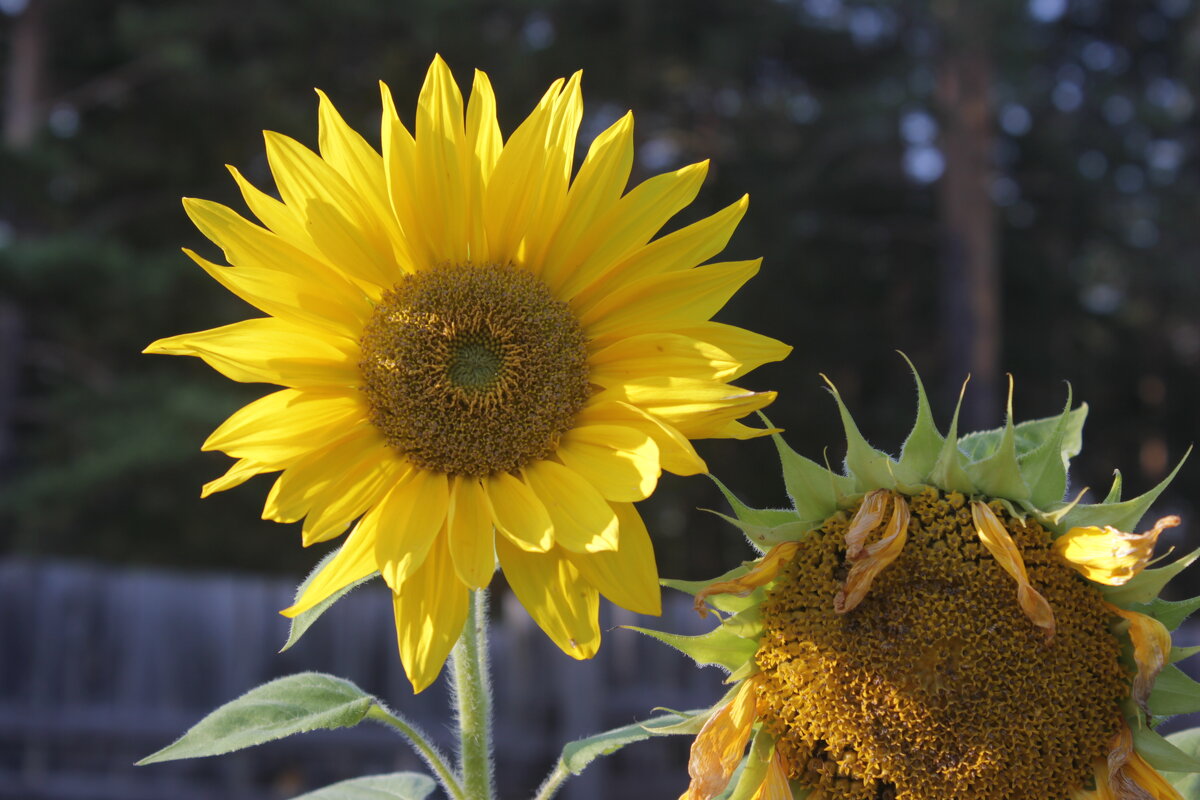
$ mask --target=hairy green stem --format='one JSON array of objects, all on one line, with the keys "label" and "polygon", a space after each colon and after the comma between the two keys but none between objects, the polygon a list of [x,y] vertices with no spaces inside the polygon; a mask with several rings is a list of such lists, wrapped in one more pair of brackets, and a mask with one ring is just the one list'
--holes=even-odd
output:
[{"label": "hairy green stem", "polygon": [[436,775],[451,800],[471,800],[471,796],[466,794],[457,776],[447,764],[439,750],[433,745],[422,731],[400,716],[378,705],[372,705],[368,712],[367,717],[392,727],[405,738]]},{"label": "hairy green stem", "polygon": [[491,734],[492,700],[488,671],[487,632],[488,619],[486,590],[471,591],[470,610],[462,635],[454,647],[452,657],[455,701],[457,705],[459,728],[459,756],[463,787],[469,800],[494,800],[493,761]]},{"label": "hairy green stem", "polygon": [[561,759],[560,759],[538,789],[533,800],[549,800],[554,796],[565,781],[570,777],[570,773]]}]

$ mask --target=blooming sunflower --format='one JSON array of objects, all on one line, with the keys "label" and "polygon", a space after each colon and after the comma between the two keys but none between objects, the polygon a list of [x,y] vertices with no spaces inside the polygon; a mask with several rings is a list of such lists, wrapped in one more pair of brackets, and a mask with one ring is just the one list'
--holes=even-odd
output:
[{"label": "blooming sunflower", "polygon": [[234,168],[230,172],[261,226],[214,202],[185,198],[185,210],[200,230],[223,250],[230,267],[184,251],[215,280],[269,316],[155,341],[146,352],[197,356],[231,379],[286,387],[239,409],[203,443],[238,459],[226,474],[204,486],[203,495],[231,488],[260,473],[280,472],[266,500],[264,518],[303,523],[304,545],[330,540],[354,525],[340,550],[310,581],[287,615],[299,614],[377,571],[393,593],[400,656],[417,691],[432,683],[463,627],[470,589],[488,585],[498,560],[516,596],[555,643],[575,658],[591,657],[599,646],[598,593],[633,611],[657,614],[660,604],[654,554],[644,525],[632,503],[650,496],[662,469],[685,475],[706,471],[690,439],[761,435],[737,419],[770,403],[775,393],[746,391],[729,382],[790,350],[778,341],[709,319],[759,267],[760,260],[702,264],[722,250],[747,208],[746,196],[717,213],[651,241],[669,219],[693,200],[707,171],[706,161],[652,178],[625,192],[632,164],[633,115],[625,115],[595,139],[572,181],[572,162],[582,111],[579,74],[556,81],[506,142],[501,138],[490,80],[477,70],[467,109],[447,65],[435,57],[420,93],[414,135],[401,123],[387,86],[382,84],[382,155],[350,128],[320,91],[319,155],[282,134],[265,133],[267,157],[281,200],[254,187]]},{"label": "blooming sunflower", "polygon": [[1085,405],[1055,417],[1013,425],[1010,399],[1005,428],[957,437],[957,411],[945,438],[936,429],[919,378],[917,422],[897,460],[869,446],[835,391],[849,445],[844,476],[799,456],[776,436],[792,510],[751,510],[729,494],[738,525],[765,554],[711,582],[664,582],[694,594],[698,611],[715,608],[728,614],[714,631],[695,638],[648,632],[698,658],[730,669],[733,686],[722,700],[673,732],[694,732],[685,800],[728,797],[732,800],[959,800],[1181,800],[1160,771],[1200,772],[1200,761],[1176,748],[1153,729],[1167,715],[1200,710],[1200,687],[1173,664],[1196,649],[1172,649],[1171,633],[1200,601],[1166,602],[1157,595],[1200,551],[1160,569],[1147,569],[1157,537],[1180,519],[1164,517],[1143,533],[1128,533],[1171,478],[1138,499],[1120,500],[1120,475],[1103,503],[1065,501],[1068,461],[1079,452]]}]

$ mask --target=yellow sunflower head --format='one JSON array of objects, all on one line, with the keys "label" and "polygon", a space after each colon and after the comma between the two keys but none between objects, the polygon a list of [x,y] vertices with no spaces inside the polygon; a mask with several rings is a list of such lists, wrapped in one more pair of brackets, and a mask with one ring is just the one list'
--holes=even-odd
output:
[{"label": "yellow sunflower head", "polygon": [[185,250],[207,273],[268,316],[154,342],[146,352],[198,356],[230,379],[285,386],[234,413],[203,445],[238,459],[226,474],[205,486],[204,494],[231,488],[260,473],[280,473],[265,503],[264,518],[302,524],[305,545],[332,539],[354,525],[342,547],[307,584],[288,616],[311,609],[349,585],[380,572],[393,593],[400,653],[409,678],[419,691],[435,678],[464,625],[470,589],[488,585],[498,559],[512,589],[545,632],[570,656],[589,658],[599,646],[598,592],[634,611],[657,614],[660,603],[653,549],[633,502],[650,496],[662,469],[685,475],[706,471],[689,440],[710,437],[747,438],[765,433],[736,421],[775,398],[729,384],[755,366],[784,357],[790,348],[771,339],[709,319],[758,268],[760,260],[703,264],[723,249],[748,206],[745,197],[712,216],[655,239],[666,222],[694,199],[707,170],[704,162],[649,179],[626,192],[632,164],[633,117],[627,114],[595,139],[572,181],[573,154],[582,112],[579,74],[556,82],[506,142],[500,134],[489,78],[477,70],[467,107],[446,64],[435,57],[419,96],[414,135],[401,123],[387,86],[383,86],[382,154],[346,125],[324,94],[320,94],[319,154],[280,134],[265,133],[268,160],[281,200],[259,190],[230,169],[257,224],[214,202],[186,198],[184,208],[200,230],[223,250],[228,267]]},{"label": "yellow sunflower head", "polygon": [[646,631],[703,661],[728,668],[733,689],[716,706],[677,726],[674,732],[694,732],[686,799],[835,800],[1181,800],[1161,772],[1200,772],[1200,763],[1154,731],[1165,716],[1200,710],[1200,687],[1173,664],[1193,651],[1172,648],[1171,633],[1200,601],[1167,602],[1157,597],[1166,582],[1196,558],[1200,550],[1163,568],[1147,569],[1157,536],[1180,520],[1167,516],[1143,533],[1128,533],[1171,478],[1138,499],[1120,500],[1120,478],[1103,502],[1089,506],[1066,499],[1068,460],[1078,453],[1086,405],[1050,418],[1013,425],[1011,412],[1003,429],[957,436],[957,411],[946,438],[937,431],[918,378],[918,419],[897,460],[873,448],[862,437],[834,389],[849,443],[844,475],[799,456],[776,436],[792,510],[752,510],[728,494],[739,526],[765,555],[710,582],[664,582],[694,594],[701,613],[710,606],[728,614],[711,633],[692,638]]}]

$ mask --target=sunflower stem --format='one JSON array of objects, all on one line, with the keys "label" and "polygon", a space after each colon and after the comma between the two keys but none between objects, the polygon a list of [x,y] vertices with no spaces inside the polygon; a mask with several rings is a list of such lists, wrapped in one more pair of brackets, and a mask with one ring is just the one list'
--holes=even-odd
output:
[{"label": "sunflower stem", "polygon": [[493,759],[491,737],[492,700],[488,671],[487,638],[487,590],[471,591],[471,606],[462,636],[455,645],[452,653],[454,690],[459,726],[459,756],[463,790],[469,800],[494,800]]},{"label": "sunflower stem", "polygon": [[395,729],[413,748],[436,775],[449,797],[455,800],[469,800],[458,778],[443,757],[441,752],[432,744],[424,733],[401,716],[378,705],[373,705],[368,712],[368,717]]},{"label": "sunflower stem", "polygon": [[565,781],[569,778],[571,774],[561,759],[560,759],[538,789],[533,800],[549,800],[554,796]]}]

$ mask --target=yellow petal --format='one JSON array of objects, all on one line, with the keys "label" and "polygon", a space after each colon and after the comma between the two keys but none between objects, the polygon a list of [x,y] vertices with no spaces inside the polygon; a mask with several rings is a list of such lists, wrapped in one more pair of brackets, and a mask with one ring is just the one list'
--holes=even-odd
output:
[{"label": "yellow petal", "polygon": [[631,502],[645,499],[653,493],[661,472],[659,464],[659,449],[654,440],[645,430],[624,425],[578,425],[563,436],[556,454],[565,465],[588,481],[608,501]]},{"label": "yellow petal", "polygon": [[553,537],[556,544],[572,552],[586,552],[611,551],[616,549],[619,526],[615,513],[597,489],[578,473],[556,462],[544,460],[531,462],[522,471],[527,483],[544,505],[553,525]]},{"label": "yellow petal", "polygon": [[469,239],[466,189],[464,170],[467,155],[462,96],[449,69],[440,56],[435,56],[427,74],[419,96],[416,120],[416,197],[420,199],[418,211],[428,248],[423,259],[428,262],[448,261],[461,264],[467,260]]},{"label": "yellow petal", "polygon": [[381,502],[378,520],[379,532],[376,538],[375,556],[381,575],[393,591],[402,591],[403,584],[425,560],[432,544],[445,524],[449,500],[448,480],[445,474],[414,467]]},{"label": "yellow petal", "polygon": [[738,372],[742,364],[731,354],[714,345],[683,335],[672,333],[650,333],[618,340],[595,353],[589,359],[591,382],[605,387],[624,382],[665,376],[714,381],[728,380]]},{"label": "yellow petal", "polygon": [[531,217],[522,243],[527,266],[537,274],[541,274],[545,265],[545,255],[549,244],[559,226],[567,204],[568,188],[574,157],[577,134],[582,119],[583,107],[580,85],[582,72],[575,72],[567,82],[553,106],[543,155],[544,169],[535,205],[531,208]]},{"label": "yellow petal", "polygon": [[497,554],[506,578],[514,593],[542,630],[567,654],[577,659],[591,658],[599,648],[600,634],[598,622],[598,594],[595,588],[585,581],[570,559],[558,547],[546,553],[528,552],[513,544],[506,537],[496,537]]},{"label": "yellow petal", "polygon": [[1098,796],[1099,800],[1185,800],[1162,775],[1142,758],[1133,747],[1132,735],[1128,727],[1124,725],[1111,744],[1107,760],[1107,770],[1097,772]]},{"label": "yellow petal", "polygon": [[[906,541],[910,515],[908,504],[902,496],[895,494],[892,498],[892,512],[882,536],[878,541],[864,547],[862,543],[868,532],[854,531],[858,548],[852,557],[849,544],[852,531],[848,530],[846,537],[848,545],[847,558],[851,563],[851,568],[844,584],[834,599],[834,609],[838,614],[846,613],[857,607],[865,597],[873,581],[882,570],[899,556]],[[867,495],[873,507],[879,495]],[[863,515],[868,520],[861,525],[868,524],[872,510]],[[864,507],[868,504],[864,499]]]},{"label": "yellow petal", "polygon": [[636,613],[655,615],[661,614],[661,593],[652,543],[643,521],[632,503],[613,503],[612,507],[620,523],[620,530],[617,550],[592,553],[568,553],[568,557],[586,581],[595,587],[612,602]]},{"label": "yellow petal", "polygon": [[264,132],[268,161],[284,202],[303,217],[313,242],[329,261],[343,269],[353,268],[356,273],[379,285],[391,286],[401,273],[397,270],[391,244],[367,204],[336,170],[314,153],[291,138],[272,132]]},{"label": "yellow petal", "polygon": [[327,329],[344,337],[355,339],[362,333],[362,325],[345,306],[339,306],[327,293],[323,293],[320,286],[294,275],[259,267],[226,267],[211,262],[185,247],[182,251],[226,289],[257,308],[273,316],[301,324],[307,324]]},{"label": "yellow petal", "polygon": [[493,520],[498,530],[521,548],[533,552],[545,552],[551,548],[554,542],[551,518],[542,502],[528,485],[510,474],[501,472],[487,478],[485,485],[493,513]]},{"label": "yellow petal", "polygon": [[722,351],[730,354],[739,364],[738,368],[724,380],[735,379],[767,363],[784,359],[791,352],[792,347],[772,338],[730,325],[708,321],[689,326],[674,328],[674,333],[701,341],[716,347]]},{"label": "yellow petal", "polygon": [[448,655],[462,633],[469,609],[469,591],[457,578],[447,543],[447,536],[444,530],[437,538],[424,562],[392,596],[400,656],[407,676],[418,694],[437,678]]},{"label": "yellow petal", "polygon": [[380,85],[382,105],[381,132],[385,177],[392,209],[409,245],[413,260],[409,262],[401,262],[397,265],[406,272],[411,272],[434,265],[437,261],[428,261],[429,245],[419,215],[418,197],[416,193],[416,145],[411,133],[401,123],[389,88],[381,80]]},{"label": "yellow petal", "polygon": [[289,244],[303,252],[309,253],[313,245],[302,220],[281,201],[253,186],[234,166],[226,166],[237,184],[247,206],[251,211],[267,228]]},{"label": "yellow petal", "polygon": [[361,381],[357,364],[360,358],[357,343],[344,337],[331,335],[316,328],[273,318],[246,320],[210,330],[173,336],[155,341],[142,352],[196,356],[228,378],[242,382],[267,382],[294,388],[327,386],[353,387]]},{"label": "yellow petal", "polygon": [[487,493],[478,479],[465,476],[457,476],[452,479],[449,510],[447,519],[448,541],[456,572],[462,583],[471,588],[483,588],[489,583],[495,568],[494,532],[492,518],[493,514]]},{"label": "yellow petal", "polygon": [[578,312],[584,311],[604,296],[640,279],[659,274],[692,268],[722,252],[748,208],[749,198],[745,194],[741,199],[715,214],[655,240],[614,266],[603,276],[577,295],[572,305]]},{"label": "yellow petal", "polygon": [[[641,380],[610,387],[606,399],[622,401],[638,407],[678,429],[680,433],[689,438],[707,438],[731,435],[727,430],[730,422],[769,405],[775,398],[775,392],[752,392],[736,386],[708,381],[666,377]],[[767,431],[752,431],[752,435],[760,435]]]},{"label": "yellow petal", "polygon": [[1107,585],[1122,585],[1136,575],[1150,563],[1157,539],[1166,528],[1181,525],[1180,517],[1173,515],[1159,519],[1152,529],[1140,534],[1126,533],[1110,526],[1100,527],[1093,526],[1073,528],[1054,542],[1054,547],[1073,567],[1090,580]]},{"label": "yellow petal", "polygon": [[708,165],[706,161],[685,167],[671,173],[655,176],[641,183],[611,206],[605,214],[594,219],[589,229],[570,250],[557,256],[562,259],[562,284],[555,287],[558,297],[573,297],[614,265],[647,243],[671,217],[694,200],[707,173]]},{"label": "yellow petal", "polygon": [[867,493],[847,528],[845,538],[847,559],[857,559],[869,535],[881,525],[886,514],[891,493],[886,490],[880,489]]},{"label": "yellow petal", "polygon": [[573,251],[586,236],[594,235],[596,225],[620,198],[628,180],[633,160],[633,115],[628,113],[594,139],[568,194],[567,205],[560,224],[543,258],[541,276],[548,286],[557,290],[578,265],[580,256],[572,258]]},{"label": "yellow petal", "polygon": [[644,432],[652,438],[659,450],[660,463],[663,469],[679,475],[692,475],[707,472],[707,466],[697,453],[689,440],[675,428],[657,417],[629,403],[611,399],[615,393],[604,392],[593,397],[577,416],[577,424],[581,426],[588,424],[613,424],[628,425]]},{"label": "yellow petal", "polygon": [[559,78],[549,88],[530,115],[519,125],[503,148],[486,188],[484,199],[484,218],[490,255],[494,261],[525,264],[520,245],[529,226],[549,221],[537,219],[534,214],[547,190],[539,184],[547,180],[547,143],[552,125],[555,106],[565,83]]},{"label": "yellow petal", "polygon": [[788,774],[780,754],[777,749],[772,755],[768,765],[767,771],[762,783],[750,800],[792,800],[793,796],[790,787]]},{"label": "yellow petal", "polygon": [[711,800],[722,793],[743,756],[755,719],[755,706],[757,698],[756,683],[752,678],[743,682],[732,700],[715,711],[697,735],[692,745],[689,758],[688,771],[691,779],[687,796],[691,800]]},{"label": "yellow petal", "polygon": [[312,608],[339,590],[375,572],[378,568],[375,556],[375,540],[377,529],[369,513],[351,532],[335,557],[316,575],[293,605],[279,612],[284,616],[294,617]]},{"label": "yellow petal", "polygon": [[341,440],[324,447],[317,448],[292,464],[281,474],[268,494],[263,511],[263,518],[286,523],[295,522],[307,514],[317,498],[347,472],[360,469],[366,459],[371,457],[380,443],[378,434],[366,427]]},{"label": "yellow petal", "polygon": [[502,149],[503,142],[496,115],[496,99],[487,75],[476,69],[471,93],[467,108],[466,133],[469,166],[467,170],[468,210],[469,258],[475,263],[487,263],[490,259],[483,217],[483,196]]},{"label": "yellow petal", "polygon": [[643,278],[608,295],[579,317],[580,323],[598,348],[618,339],[646,332],[665,331],[674,325],[685,325],[709,320],[760,268],[761,258],[748,261],[725,262]]},{"label": "yellow petal", "polygon": [[307,546],[339,536],[352,521],[381,502],[385,494],[406,476],[413,467],[395,456],[394,451],[380,438],[376,437],[370,449],[363,453],[360,465],[348,469],[313,499],[313,507],[305,518],[302,531],[302,544]]},{"label": "yellow petal", "polygon": [[1053,612],[1047,600],[1031,586],[1021,554],[1011,536],[991,509],[981,501],[972,501],[971,508],[977,535],[996,561],[1018,582],[1017,600],[1021,608],[1034,624],[1044,629],[1048,637],[1053,637],[1055,630],[1055,621]]},{"label": "yellow petal", "polygon": [[755,589],[765,585],[774,580],[783,566],[793,558],[799,547],[798,542],[792,541],[778,544],[771,548],[762,558],[757,561],[748,573],[732,580],[714,583],[697,592],[694,602],[694,608],[702,617],[707,615],[707,609],[704,604],[707,597],[717,594],[734,594],[740,596],[745,596]]},{"label": "yellow petal", "polygon": [[201,497],[205,498],[214,493],[226,490],[240,485],[256,475],[279,470],[281,466],[268,464],[244,458],[236,461],[227,471],[224,475],[205,484],[202,488]]},{"label": "yellow petal", "polygon": [[[366,212],[377,222],[389,241],[397,261],[401,263],[410,263],[412,259],[410,248],[391,210],[383,158],[368,144],[364,138],[347,124],[323,91],[319,90],[319,148],[322,158],[340,174],[356,190],[367,207]],[[387,278],[392,276],[374,276],[369,271],[357,276],[370,282],[379,277]],[[358,265],[348,264],[344,267],[351,272]]]},{"label": "yellow petal", "polygon": [[221,450],[231,455],[266,462],[298,457],[345,437],[359,427],[367,424],[362,399],[355,394],[284,389],[254,401],[233,414],[212,433],[202,446],[203,450]]},{"label": "yellow petal", "polygon": [[1123,609],[1111,604],[1107,604],[1110,611],[1129,621],[1130,625],[1129,631],[1137,671],[1132,686],[1131,696],[1139,706],[1145,709],[1146,703],[1158,675],[1166,664],[1172,647],[1172,641],[1170,633],[1162,623],[1152,617],[1136,612]]}]

